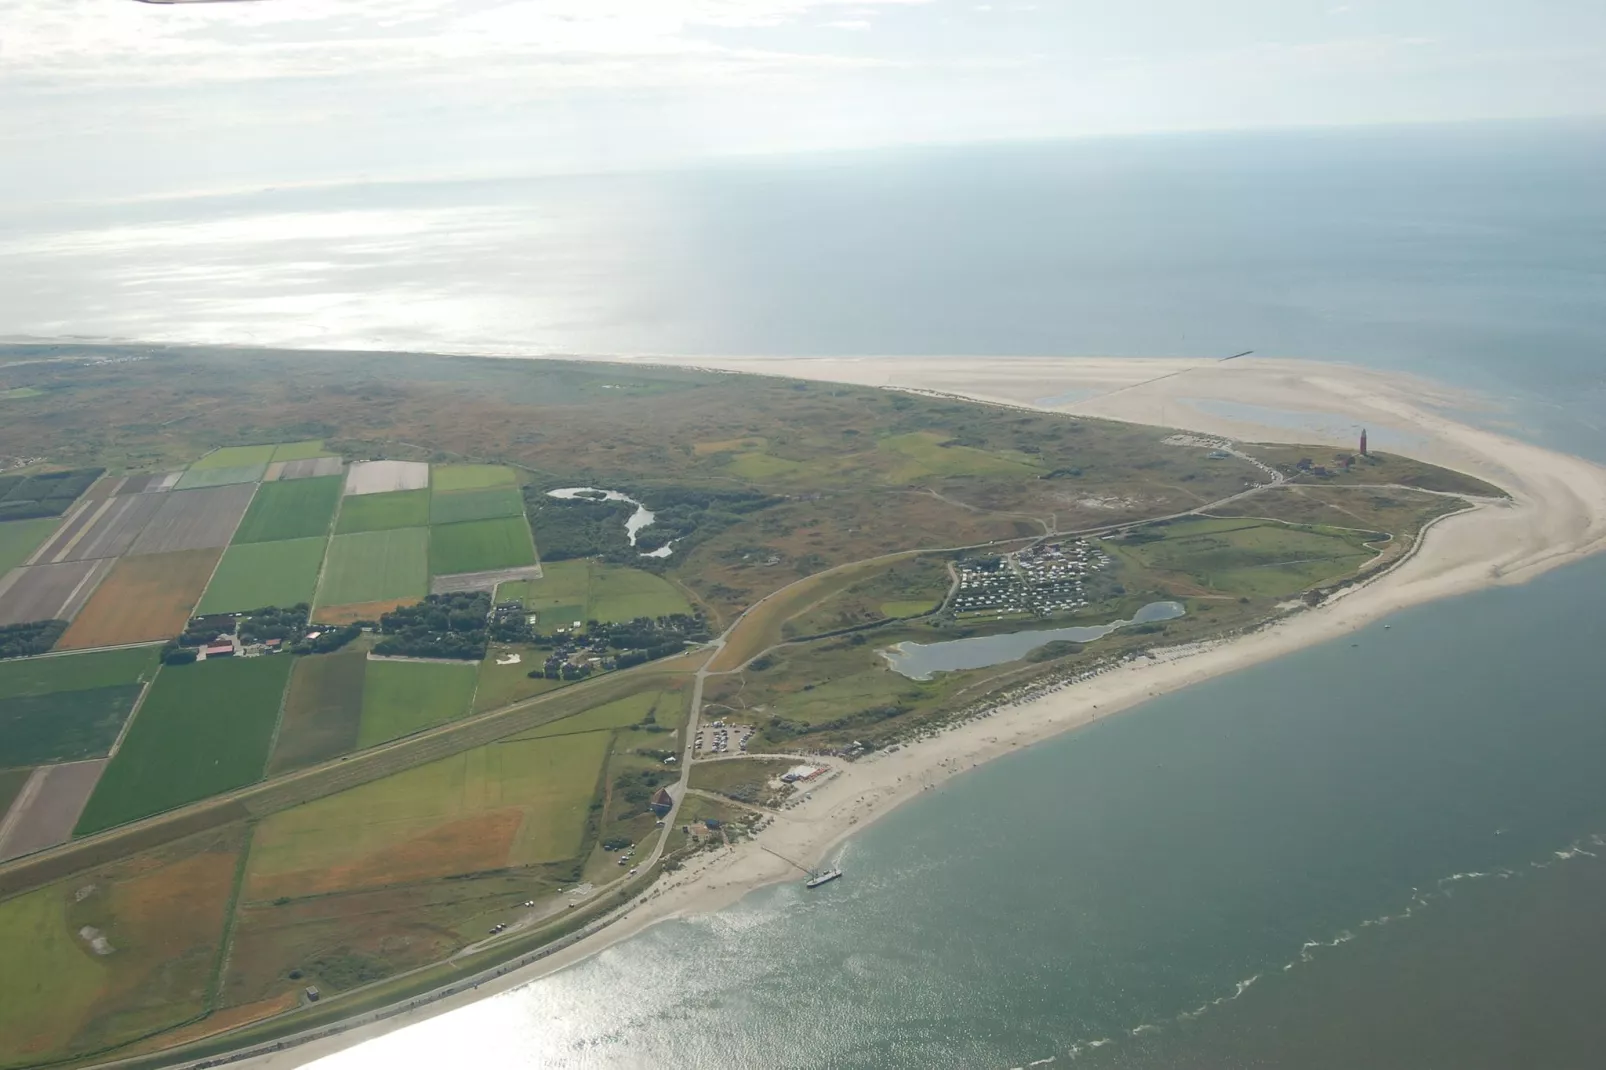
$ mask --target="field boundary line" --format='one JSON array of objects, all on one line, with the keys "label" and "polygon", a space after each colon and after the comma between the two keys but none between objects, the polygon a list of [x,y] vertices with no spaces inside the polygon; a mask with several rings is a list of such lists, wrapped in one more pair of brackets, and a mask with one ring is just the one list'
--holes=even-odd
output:
[{"label": "field boundary line", "polygon": [[156,671],[152,673],[151,679],[145,682],[113,744],[104,759],[109,763],[111,759],[115,758],[135,718],[141,709],[160,671],[161,666],[159,662]]},{"label": "field boundary line", "polygon": [[25,567],[38,564],[38,559],[52,543],[57,535],[85,509],[91,504],[87,501],[82,501],[59,517],[57,525],[52,530],[18,567]]},{"label": "field boundary line", "polygon": [[7,843],[20,823],[24,814],[38,795],[49,773],[50,765],[43,765],[34,768],[4,815],[0,815],[0,857],[4,856]]},{"label": "field boundary line", "polygon": [[256,499],[263,485],[259,480],[253,484],[254,489],[251,496],[238,516],[234,528],[230,531],[228,539],[224,542],[211,572],[196,598],[195,602],[190,607],[189,618],[193,618],[200,606],[204,602],[206,594],[214,581],[223,561],[235,538],[251,505]]},{"label": "field boundary line", "polygon": [[253,819],[246,822],[245,840],[236,863],[230,895],[226,907],[218,949],[203,997],[206,1017],[218,1011],[217,1004],[222,992],[223,979],[232,956],[232,938],[237,921],[240,901],[249,862],[254,843],[257,821]]}]

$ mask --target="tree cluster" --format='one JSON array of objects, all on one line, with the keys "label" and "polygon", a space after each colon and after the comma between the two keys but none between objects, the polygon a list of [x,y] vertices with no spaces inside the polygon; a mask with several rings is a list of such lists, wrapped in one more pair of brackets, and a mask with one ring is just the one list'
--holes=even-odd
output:
[{"label": "tree cluster", "polygon": [[287,608],[263,607],[238,616],[238,634],[243,643],[260,643],[274,638],[286,642],[300,641],[307,631],[310,606],[303,602]]},{"label": "tree cluster", "polygon": [[662,784],[671,779],[668,774],[652,769],[638,769],[619,774],[614,783],[614,796],[623,798],[625,802],[636,808],[644,808]]},{"label": "tree cluster", "polygon": [[485,656],[491,606],[490,595],[484,592],[460,592],[428,596],[422,603],[397,609],[385,614],[379,622],[382,638],[375,648],[377,655],[478,660]]},{"label": "tree cluster", "polygon": [[46,653],[51,649],[68,627],[68,622],[59,620],[43,620],[0,627],[0,659],[30,656]]}]

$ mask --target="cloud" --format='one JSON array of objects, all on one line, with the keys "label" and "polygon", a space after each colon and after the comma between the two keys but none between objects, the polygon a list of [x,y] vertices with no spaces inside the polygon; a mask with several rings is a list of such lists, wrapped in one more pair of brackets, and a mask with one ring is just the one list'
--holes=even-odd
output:
[{"label": "cloud", "polygon": [[762,71],[817,67],[835,61],[830,57],[727,43],[730,33],[762,31],[847,8],[853,15],[834,24],[847,29],[876,8],[925,4],[930,0],[411,0],[279,0],[243,5],[152,6],[121,0],[0,0],[0,82],[68,92],[106,85],[180,85],[377,74],[480,77],[500,71],[530,73],[552,83],[637,85],[743,77]]}]

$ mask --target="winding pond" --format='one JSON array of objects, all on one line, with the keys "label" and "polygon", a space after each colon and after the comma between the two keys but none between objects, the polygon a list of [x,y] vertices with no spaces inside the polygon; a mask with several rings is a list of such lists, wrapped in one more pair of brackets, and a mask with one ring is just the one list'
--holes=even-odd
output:
[{"label": "winding pond", "polygon": [[1026,630],[926,644],[903,642],[880,652],[895,671],[909,678],[921,681],[929,680],[934,673],[986,667],[1018,660],[1038,648],[1055,641],[1088,642],[1101,638],[1123,627],[1169,620],[1184,616],[1185,608],[1176,601],[1151,602],[1140,608],[1131,620],[1123,620],[1101,625]]},{"label": "winding pond", "polygon": [[[624,523],[630,546],[636,546],[639,532],[655,522],[655,514],[641,503],[629,496],[617,491],[588,487],[553,489],[547,492],[549,497],[564,500],[599,500],[628,502],[636,506],[635,511]],[[662,558],[670,556],[673,552],[672,544],[667,543],[655,550],[640,554],[645,557]]]}]

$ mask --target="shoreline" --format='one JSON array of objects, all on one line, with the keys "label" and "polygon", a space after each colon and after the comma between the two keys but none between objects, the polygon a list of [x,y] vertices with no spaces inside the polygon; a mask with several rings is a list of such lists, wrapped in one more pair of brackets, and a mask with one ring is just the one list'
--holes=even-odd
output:
[{"label": "shoreline", "polygon": [[[1124,358],[1007,358],[994,362],[955,358],[612,358],[621,363],[648,363],[914,390],[1263,442],[1348,443],[1322,424],[1283,426],[1253,417],[1289,413],[1353,423],[1419,438],[1412,446],[1388,448],[1482,478],[1508,491],[1511,501],[1485,502],[1430,522],[1408,555],[1377,576],[1247,634],[1154,651],[1155,655],[1023,700],[1011,701],[890,753],[879,752],[853,763],[832,763],[837,772],[807,791],[807,799],[778,814],[757,840],[767,848],[816,865],[853,835],[892,809],[966,770],[1177,690],[1354,632],[1402,609],[1500,584],[1514,584],[1606,549],[1606,468],[1453,420],[1442,409],[1479,407],[1472,395],[1410,377],[1342,365],[1260,358],[1229,362]],[[277,1052],[243,1058],[235,1064],[279,1070],[295,1067],[560,971],[660,922],[720,910],[756,889],[795,877],[788,865],[751,842],[699,857],[663,878],[618,920],[572,945],[464,992]]]}]

